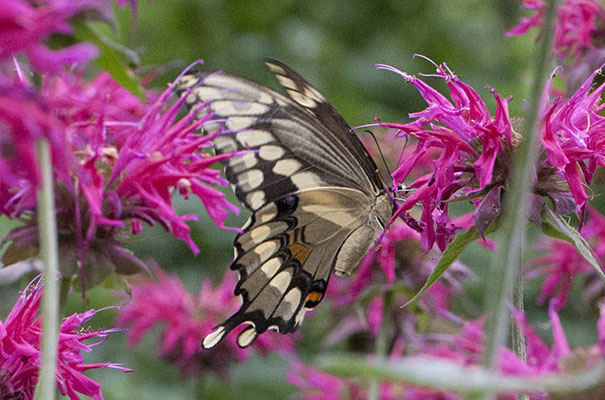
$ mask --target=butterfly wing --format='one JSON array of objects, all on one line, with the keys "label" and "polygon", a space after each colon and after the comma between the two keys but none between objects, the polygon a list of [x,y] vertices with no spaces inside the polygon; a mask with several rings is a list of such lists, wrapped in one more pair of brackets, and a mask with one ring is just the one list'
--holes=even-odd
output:
[{"label": "butterfly wing", "polygon": [[323,298],[332,270],[349,274],[370,247],[380,227],[392,213],[391,203],[381,192],[375,164],[359,140],[332,106],[298,74],[278,61],[268,61],[269,66],[288,93],[288,97],[244,79],[220,73],[202,72],[184,76],[179,89],[188,95],[186,101],[191,106],[202,104],[213,112],[214,123],[204,127],[211,132],[223,124],[227,131],[213,139],[217,153],[244,151],[242,156],[229,158],[225,163],[226,178],[234,185],[236,196],[254,213],[235,241],[235,258],[230,268],[239,271],[239,281],[234,293],[242,298],[241,308],[203,341],[204,348],[214,347],[233,329],[243,324],[246,328],[237,336],[240,347],[249,346],[259,334],[271,328],[285,334],[294,331],[308,310],[316,306]]}]

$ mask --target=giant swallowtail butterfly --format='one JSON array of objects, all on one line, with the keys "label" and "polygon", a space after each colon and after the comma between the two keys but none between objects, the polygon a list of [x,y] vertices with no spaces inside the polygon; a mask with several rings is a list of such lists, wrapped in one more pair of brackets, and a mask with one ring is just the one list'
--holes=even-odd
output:
[{"label": "giant swallowtail butterfly", "polygon": [[217,72],[196,72],[183,76],[178,85],[179,92],[187,95],[186,103],[192,107],[202,104],[213,112],[214,128],[205,125],[205,130],[212,132],[222,123],[227,131],[214,139],[215,152],[220,153],[244,151],[244,155],[228,159],[225,163],[226,177],[233,185],[237,198],[254,213],[234,241],[235,255],[230,268],[239,272],[239,281],[233,293],[242,297],[241,308],[204,339],[202,344],[205,349],[214,347],[233,329],[243,324],[244,328],[236,339],[240,347],[250,346],[260,333],[275,329],[282,333],[293,332],[301,323],[306,312],[319,304],[325,293],[331,273],[350,275],[393,213],[393,204],[382,188],[374,161],[345,121],[317,90],[312,87],[297,73],[279,61],[269,60],[267,64],[290,97],[284,96],[270,89],[239,77]]}]

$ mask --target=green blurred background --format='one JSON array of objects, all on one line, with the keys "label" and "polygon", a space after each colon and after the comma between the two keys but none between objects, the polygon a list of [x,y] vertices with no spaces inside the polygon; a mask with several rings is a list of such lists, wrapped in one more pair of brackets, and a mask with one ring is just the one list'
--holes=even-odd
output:
[{"label": "green blurred background", "polygon": [[[449,0],[317,0],[303,1],[281,0],[250,1],[246,0],[194,0],[140,2],[134,32],[130,9],[117,10],[119,22],[114,33],[121,43],[137,51],[143,67],[162,65],[170,67],[152,86],[165,87],[185,65],[202,58],[208,68],[225,70],[276,88],[277,83],[263,63],[265,57],[276,58],[293,67],[326,96],[352,126],[369,123],[377,116],[384,121],[405,121],[408,113],[423,109],[425,105],[417,91],[396,74],[373,69],[376,63],[389,64],[411,74],[434,73],[434,67],[426,61],[412,56],[417,52],[439,63],[446,62],[453,71],[482,95],[491,110],[495,108],[486,85],[493,87],[504,97],[515,96],[510,106],[511,115],[520,115],[527,92],[527,72],[531,66],[535,32],[527,37],[504,39],[502,34],[518,22],[520,10],[517,0],[471,1]],[[105,399],[280,399],[289,397],[296,390],[285,381],[286,362],[276,355],[267,358],[253,357],[249,362],[236,366],[229,382],[220,381],[210,374],[199,379],[183,380],[175,366],[154,358],[156,336],[148,336],[133,350],[124,351],[124,333],[114,333],[86,359],[91,362],[124,363],[135,372],[126,374],[113,370],[94,370],[86,374],[101,382]],[[194,240],[201,249],[201,256],[194,257],[189,248],[157,227],[145,227],[143,233],[134,238],[131,247],[141,258],[153,258],[167,271],[177,273],[191,292],[197,293],[204,276],[219,280],[231,261],[233,233],[217,229],[197,201],[177,201],[180,213],[198,213],[201,221],[191,224]],[[480,246],[473,246],[463,254],[463,259],[480,278],[468,288],[469,296],[480,307],[483,297],[484,281],[496,278],[488,276],[489,255]],[[563,314],[565,327],[574,345],[594,343],[594,320],[585,322],[586,311],[572,305]],[[302,327],[304,356],[310,357],[320,349],[316,332],[322,332],[322,316],[329,312],[320,308]],[[17,290],[27,284],[25,279],[0,291],[2,298],[0,318],[4,317],[14,302]],[[116,303],[113,291],[98,288],[91,291],[89,306],[98,308]],[[545,321],[544,310],[533,307],[537,287],[531,285],[527,294],[531,321]],[[114,311],[108,310],[97,315],[91,322],[94,327],[111,327]],[[69,312],[83,310],[77,294],[70,299]],[[242,215],[228,219],[228,225],[239,226],[247,217],[244,209]],[[445,86],[441,80],[428,78],[433,85],[444,92]]]}]

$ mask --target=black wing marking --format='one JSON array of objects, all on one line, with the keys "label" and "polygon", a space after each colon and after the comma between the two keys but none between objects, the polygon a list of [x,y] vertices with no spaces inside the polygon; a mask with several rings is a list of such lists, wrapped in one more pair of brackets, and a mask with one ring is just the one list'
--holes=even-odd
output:
[{"label": "black wing marking", "polygon": [[244,151],[244,156],[230,158],[225,163],[226,177],[232,184],[238,198],[254,213],[242,232],[235,240],[236,257],[231,267],[241,275],[234,293],[242,297],[242,307],[203,341],[204,348],[213,348],[232,330],[241,325],[247,326],[238,336],[238,346],[247,347],[265,330],[277,330],[282,333],[295,331],[306,311],[316,306],[323,298],[332,270],[348,273],[370,246],[376,229],[367,225],[367,217],[375,196],[381,191],[376,166],[366,150],[344,120],[323,96],[294,71],[278,61],[269,60],[267,64],[288,93],[288,97],[244,79],[226,74],[201,72],[184,76],[177,90],[188,95],[186,101],[189,106],[204,106],[203,115],[209,110],[213,113],[212,121],[203,127],[209,132],[217,131],[221,123],[228,131],[213,139],[217,153]]},{"label": "black wing marking", "polygon": [[365,173],[372,181],[376,188],[382,188],[382,185],[377,174],[378,169],[374,161],[357,136],[351,130],[350,126],[332,105],[312,86],[301,76],[295,71],[280,61],[273,59],[267,59],[266,63],[273,72],[280,83],[285,89],[290,98],[313,113],[318,120],[329,130],[338,134],[339,139],[343,141],[353,157],[359,162]]},{"label": "black wing marking", "polygon": [[241,325],[249,326],[238,335],[238,344],[243,347],[250,345],[259,334],[272,329],[284,333],[293,332],[301,323],[305,313],[319,304],[325,293],[331,273],[339,258],[341,248],[353,232],[362,226],[365,217],[359,211],[368,207],[367,198],[364,193],[351,189],[347,190],[322,188],[288,195],[260,209],[252,216],[247,229],[235,239],[236,257],[230,268],[238,271],[240,278],[234,293],[242,297],[241,308],[203,341],[204,348],[213,348],[232,330]]}]

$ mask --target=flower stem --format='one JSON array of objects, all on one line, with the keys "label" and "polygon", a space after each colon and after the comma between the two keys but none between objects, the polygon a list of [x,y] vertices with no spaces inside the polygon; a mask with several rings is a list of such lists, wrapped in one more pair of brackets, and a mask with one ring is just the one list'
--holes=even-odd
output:
[{"label": "flower stem", "polygon": [[[381,323],[380,328],[375,341],[375,351],[374,353],[375,359],[382,359],[386,358],[388,348],[387,344],[388,338],[388,333],[390,322],[390,318],[393,300],[393,294],[391,290],[387,290],[383,298],[383,305]],[[379,400],[380,396],[380,381],[373,378],[370,382],[368,393],[368,400]]]},{"label": "flower stem", "polygon": [[514,286],[520,273],[522,255],[526,239],[527,213],[527,206],[531,192],[534,166],[537,160],[540,127],[538,110],[543,89],[549,70],[548,58],[551,48],[552,28],[555,6],[555,0],[549,0],[547,3],[543,29],[541,35],[541,45],[537,52],[533,83],[530,95],[529,107],[526,113],[523,134],[523,140],[520,146],[516,149],[512,174],[512,178],[509,182],[504,206],[503,225],[503,236],[499,245],[499,250],[492,259],[491,272],[492,278],[486,292],[488,309],[491,313],[486,332],[487,338],[484,355],[484,365],[496,370],[498,350],[505,345],[508,330],[509,316],[509,307]]},{"label": "flower stem", "polygon": [[41,186],[38,190],[38,218],[40,241],[40,252],[43,263],[44,285],[41,308],[43,333],[41,348],[41,366],[39,373],[38,381],[35,391],[34,400],[54,400],[56,391],[55,376],[58,341],[59,311],[58,280],[58,250],[53,189],[52,168],[49,143],[45,140],[38,140],[37,149],[42,179]]},{"label": "flower stem", "polygon": [[[514,323],[511,327],[511,340],[514,353],[524,362],[527,360],[525,335],[520,324]],[[515,308],[524,313],[524,295],[523,291],[524,285],[524,280],[522,272],[517,270],[517,277],[513,295],[513,303]],[[516,400],[529,400],[529,396],[524,394],[519,394]]]}]

